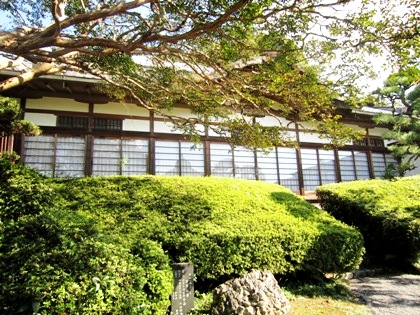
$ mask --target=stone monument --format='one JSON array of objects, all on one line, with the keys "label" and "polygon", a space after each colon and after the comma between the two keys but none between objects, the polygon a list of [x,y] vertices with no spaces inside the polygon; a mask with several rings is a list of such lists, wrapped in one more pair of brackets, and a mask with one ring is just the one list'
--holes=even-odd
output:
[{"label": "stone monument", "polygon": [[175,263],[177,264],[172,264],[172,268],[174,277],[174,290],[171,296],[171,315],[185,315],[194,309],[194,279],[193,277],[194,273],[193,264],[189,263]]}]

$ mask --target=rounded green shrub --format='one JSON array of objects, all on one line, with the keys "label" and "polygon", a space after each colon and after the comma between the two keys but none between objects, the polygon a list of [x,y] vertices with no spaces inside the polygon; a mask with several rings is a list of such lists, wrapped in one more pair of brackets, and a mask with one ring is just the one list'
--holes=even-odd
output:
[{"label": "rounded green shrub", "polygon": [[331,184],[319,187],[317,191],[322,207],[338,219],[359,229],[364,237],[367,256],[372,263],[396,264],[400,266],[416,263],[420,257],[420,176],[414,176],[391,181],[385,180],[373,180],[336,184]]},{"label": "rounded green shrub", "polygon": [[144,176],[145,177],[124,177],[86,178],[61,182],[69,208],[87,212],[100,219],[119,234],[123,231],[160,243],[172,262],[193,262],[198,279],[222,279],[247,272],[253,269],[268,269],[277,274],[285,274],[303,270],[314,272],[330,272],[341,273],[357,268],[363,254],[362,237],[358,231],[336,220],[325,212],[313,206],[283,187],[268,183],[233,179]]},{"label": "rounded green shrub", "polygon": [[0,165],[5,172],[0,173],[1,186],[0,207],[1,214],[0,233],[0,314],[148,314],[166,314],[173,282],[169,260],[159,244],[152,240],[139,238],[125,239],[124,234],[118,235],[97,217],[85,212],[66,208],[66,203],[59,196],[53,197],[50,183],[32,171],[3,161]]},{"label": "rounded green shrub", "polygon": [[170,262],[193,262],[198,279],[219,281],[255,269],[268,269],[277,274],[286,274],[300,271],[341,273],[356,268],[360,262],[363,254],[362,237],[358,231],[336,220],[325,212],[316,208],[283,187],[262,182],[216,178],[161,177],[150,176],[136,177],[112,177],[48,180],[21,166],[2,163],[6,171],[1,173],[2,192],[0,203],[1,220],[0,227],[0,313],[5,314],[133,314],[165,314],[170,302],[169,297],[173,284]]},{"label": "rounded green shrub", "polygon": [[14,163],[14,159],[2,154],[0,157],[0,221],[18,220],[20,216],[39,214],[42,210],[50,208],[53,203],[54,196],[53,191],[46,180],[34,170]]}]

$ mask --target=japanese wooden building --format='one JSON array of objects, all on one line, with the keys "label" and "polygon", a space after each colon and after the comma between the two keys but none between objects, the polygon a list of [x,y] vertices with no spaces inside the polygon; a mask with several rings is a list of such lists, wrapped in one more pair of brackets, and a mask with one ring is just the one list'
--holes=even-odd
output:
[{"label": "japanese wooden building", "polygon": [[[195,176],[219,176],[261,180],[281,184],[300,194],[305,195],[315,190],[317,186],[328,183],[383,177],[387,164],[395,163],[381,137],[385,129],[376,127],[367,113],[356,113],[349,109],[342,109],[343,122],[355,129],[366,131],[366,140],[359,143],[350,143],[341,149],[325,150],[323,145],[326,141],[318,137],[309,124],[290,124],[289,134],[298,142],[300,148],[278,147],[267,154],[238,147],[233,148],[222,138],[204,129],[200,144],[196,145],[174,130],[168,121],[148,110],[129,103],[115,103],[95,88],[98,79],[79,76],[44,76],[6,92],[2,96],[11,96],[19,99],[25,118],[39,125],[43,131],[42,135],[35,137],[14,137],[14,149],[21,157],[21,163],[36,169],[43,174],[54,177],[70,177],[116,175],[140,175],[145,174]],[[266,125],[274,125],[278,123],[273,117],[257,117],[257,121]],[[186,117],[192,116],[186,108],[175,108],[176,115]],[[1,71],[0,79],[16,74],[9,71]],[[10,137],[6,148],[10,149]]]}]

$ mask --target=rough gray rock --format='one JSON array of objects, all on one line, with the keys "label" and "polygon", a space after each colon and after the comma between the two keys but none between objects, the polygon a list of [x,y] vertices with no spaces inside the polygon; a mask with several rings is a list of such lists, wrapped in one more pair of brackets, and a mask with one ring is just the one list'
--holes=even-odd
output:
[{"label": "rough gray rock", "polygon": [[213,294],[212,315],[218,315],[283,315],[288,313],[291,307],[289,302],[281,289],[272,273],[268,271],[254,271],[239,278],[231,280],[219,286],[214,290]]}]

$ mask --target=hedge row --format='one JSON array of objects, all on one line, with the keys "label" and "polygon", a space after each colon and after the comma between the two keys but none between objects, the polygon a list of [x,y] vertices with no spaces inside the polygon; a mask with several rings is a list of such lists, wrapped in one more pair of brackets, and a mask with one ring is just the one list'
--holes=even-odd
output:
[{"label": "hedge row", "polygon": [[169,298],[173,282],[170,263],[188,261],[194,263],[198,279],[221,281],[253,269],[268,269],[277,274],[293,273],[300,270],[312,272],[346,272],[358,266],[363,255],[362,236],[358,231],[336,220],[325,212],[314,207],[281,186],[261,182],[216,178],[158,177],[113,177],[49,180],[30,170],[0,160],[0,313],[5,314],[153,314],[165,314],[170,303]]},{"label": "hedge row", "polygon": [[84,314],[166,314],[173,281],[169,260],[160,245],[150,240],[134,239],[124,242],[95,217],[86,212],[70,211],[61,207],[62,198],[54,193],[50,182],[33,171],[0,159],[0,314]]},{"label": "hedge row", "polygon": [[359,181],[347,183],[325,185],[318,188],[317,192],[322,208],[340,220],[359,229],[364,236],[367,255],[373,263],[382,262],[404,264],[411,264],[417,262],[420,257],[420,176],[403,178],[395,181],[379,180]]},{"label": "hedge row", "polygon": [[316,272],[344,272],[354,269],[360,262],[363,251],[362,238],[358,231],[339,222],[323,211],[316,208],[281,186],[262,182],[216,178],[162,177],[144,176],[146,177],[117,177],[72,179],[59,182],[61,186],[60,192],[66,201],[65,208],[76,212],[88,214],[122,237],[150,239],[160,244],[173,262],[183,262],[188,261],[194,263],[197,275],[201,279],[220,279],[245,273],[251,269],[268,269],[277,274],[284,274],[302,270]]}]

